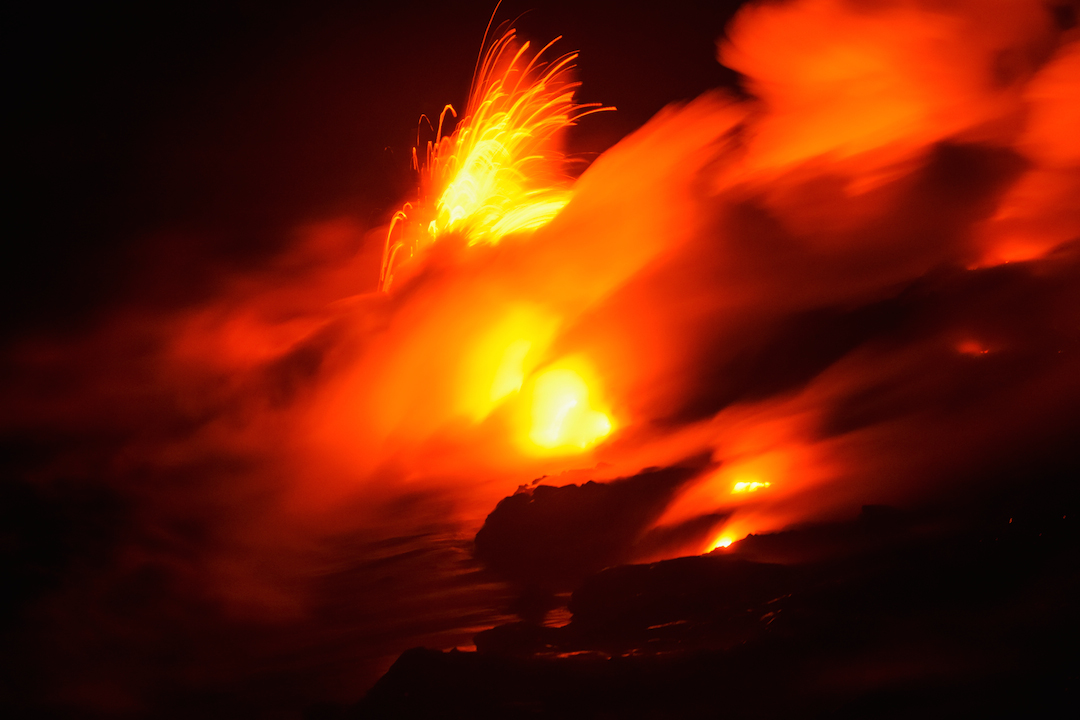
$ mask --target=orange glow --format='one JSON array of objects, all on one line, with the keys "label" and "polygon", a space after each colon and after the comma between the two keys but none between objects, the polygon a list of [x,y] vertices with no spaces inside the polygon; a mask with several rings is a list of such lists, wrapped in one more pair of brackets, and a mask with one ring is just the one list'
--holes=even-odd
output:
[{"label": "orange glow", "polygon": [[[770,110],[753,131],[752,164],[769,171],[780,170],[820,157],[835,161],[862,155],[858,174],[874,173],[908,156],[921,154],[932,142],[993,120],[1010,111],[1011,91],[986,92],[983,53],[993,54],[1014,35],[1033,31],[1041,17],[1034,3],[1020,10],[1023,0],[986,0],[987,11],[977,14],[934,12],[915,2],[879,3],[874,12],[855,11],[845,0],[802,0],[783,4],[751,3],[735,18],[730,40],[719,49],[722,63],[750,76],[750,88]],[[963,43],[943,41],[963,37]]]},{"label": "orange glow", "polygon": [[442,135],[447,113],[458,115],[449,104],[440,115],[435,140],[427,143],[422,164],[414,147],[413,162],[422,179],[418,203],[408,203],[395,215],[388,232],[380,277],[382,290],[389,290],[396,267],[427,245],[449,235],[461,236],[469,245],[498,243],[504,236],[532,231],[549,223],[569,201],[571,180],[563,168],[565,159],[558,146],[559,134],[585,115],[610,108],[573,102],[579,84],[571,79],[577,53],[567,53],[547,62],[541,59],[560,37],[530,55],[528,42],[519,43],[512,27],[490,46],[477,67],[465,113],[452,135]]}]

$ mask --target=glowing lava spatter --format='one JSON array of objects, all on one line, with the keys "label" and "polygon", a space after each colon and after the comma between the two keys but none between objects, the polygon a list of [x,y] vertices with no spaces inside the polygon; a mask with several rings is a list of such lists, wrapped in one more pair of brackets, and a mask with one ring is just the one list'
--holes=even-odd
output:
[{"label": "glowing lava spatter", "polygon": [[450,104],[441,112],[434,141],[427,142],[422,165],[416,146],[413,150],[413,165],[421,177],[418,203],[408,203],[394,215],[386,238],[379,287],[386,292],[392,283],[395,268],[428,244],[453,233],[464,237],[469,245],[484,243],[495,244],[507,235],[534,230],[550,222],[571,198],[570,178],[564,171],[565,156],[558,150],[557,135],[585,115],[612,108],[573,102],[578,83],[571,76],[577,53],[567,53],[549,62],[540,59],[561,38],[557,37],[534,54],[529,54],[529,42],[519,43],[514,28],[510,28],[483,53],[475,72],[465,113],[452,134],[442,135],[447,113],[458,116]]},{"label": "glowing lava spatter", "polygon": [[741,481],[734,484],[732,489],[732,493],[754,492],[762,488],[766,488],[771,486],[771,482],[747,481]]}]

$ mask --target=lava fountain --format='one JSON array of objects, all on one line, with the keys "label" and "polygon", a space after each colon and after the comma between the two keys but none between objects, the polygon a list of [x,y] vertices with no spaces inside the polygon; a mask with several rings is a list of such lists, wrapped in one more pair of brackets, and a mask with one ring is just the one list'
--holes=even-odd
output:
[{"label": "lava fountain", "polygon": [[427,142],[420,162],[418,146],[413,148],[413,166],[421,178],[418,199],[396,213],[389,227],[380,275],[380,287],[389,290],[401,252],[410,260],[428,244],[450,234],[462,236],[469,245],[498,243],[504,236],[531,231],[547,224],[570,200],[570,180],[563,167],[566,161],[558,149],[557,136],[587,114],[615,108],[573,102],[577,83],[570,79],[577,53],[568,53],[549,61],[541,58],[562,38],[556,38],[531,55],[529,42],[519,43],[512,27],[480,54],[465,113],[454,132],[443,137],[444,124],[448,111],[456,118],[456,111],[448,104],[440,114],[434,140]]}]

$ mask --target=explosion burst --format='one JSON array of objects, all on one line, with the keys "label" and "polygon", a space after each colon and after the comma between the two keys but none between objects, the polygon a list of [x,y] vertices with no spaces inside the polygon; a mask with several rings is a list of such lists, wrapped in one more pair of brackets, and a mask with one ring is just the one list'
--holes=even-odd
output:
[{"label": "explosion burst", "polygon": [[531,231],[548,224],[569,201],[571,180],[564,170],[566,159],[559,150],[559,135],[586,115],[615,108],[573,102],[579,83],[572,80],[577,53],[567,53],[548,61],[542,58],[562,38],[557,38],[530,55],[530,42],[518,42],[515,28],[509,28],[482,54],[472,82],[465,114],[451,135],[442,135],[447,113],[458,116],[450,104],[440,113],[434,140],[427,142],[422,163],[414,146],[413,166],[420,176],[420,198],[395,214],[388,231],[380,276],[381,289],[389,291],[401,252],[410,260],[427,245],[449,235],[461,236],[470,246],[480,243],[496,244],[506,236]]}]

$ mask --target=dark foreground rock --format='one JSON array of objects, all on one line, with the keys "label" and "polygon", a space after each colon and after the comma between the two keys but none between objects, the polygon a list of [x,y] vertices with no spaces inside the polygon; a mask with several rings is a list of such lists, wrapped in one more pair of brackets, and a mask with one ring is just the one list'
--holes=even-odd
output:
[{"label": "dark foreground rock", "polygon": [[443,652],[420,648],[406,651],[357,708],[326,713],[325,717],[376,718],[674,718],[1055,717],[1076,703],[1078,622],[1075,607],[1080,578],[1074,520],[1058,504],[1018,518],[992,512],[972,525],[930,514],[908,515],[882,508],[867,508],[859,520],[749,538],[728,552],[643,565],[610,568],[586,580],[571,597],[572,622],[559,629],[521,622],[500,626],[477,635],[478,652]]}]

